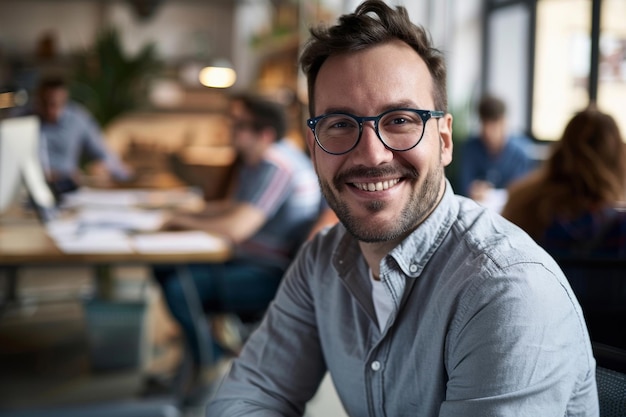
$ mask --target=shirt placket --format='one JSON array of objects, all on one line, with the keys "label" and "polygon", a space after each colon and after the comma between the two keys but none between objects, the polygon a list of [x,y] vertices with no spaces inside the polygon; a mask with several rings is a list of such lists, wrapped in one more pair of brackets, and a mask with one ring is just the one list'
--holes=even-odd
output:
[{"label": "shirt placket", "polygon": [[365,364],[364,375],[367,382],[366,387],[368,391],[368,407],[370,416],[375,417],[386,417],[385,408],[393,407],[393,404],[385,404],[384,381],[385,369],[388,363],[387,359],[392,340],[388,335],[393,324],[399,313],[399,306],[405,287],[405,275],[399,270],[394,270],[384,263],[381,266],[381,279],[388,288],[386,289],[391,292],[394,302],[394,306],[391,316],[391,322],[385,328],[379,340],[373,347]]}]

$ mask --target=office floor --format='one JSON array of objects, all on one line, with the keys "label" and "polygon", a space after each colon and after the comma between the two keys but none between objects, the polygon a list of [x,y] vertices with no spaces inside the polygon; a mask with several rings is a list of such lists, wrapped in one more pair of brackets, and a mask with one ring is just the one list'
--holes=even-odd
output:
[{"label": "office floor", "polygon": [[[176,325],[170,318],[157,289],[151,285],[145,269],[134,267],[121,267],[115,270],[118,306],[91,305],[88,301],[94,289],[90,270],[86,268],[32,268],[24,269],[20,274],[19,287],[20,303],[4,312],[0,319],[0,417],[29,416],[36,410],[50,410],[37,415],[52,416],[57,408],[69,409],[96,405],[109,406],[132,403],[143,404],[177,404],[174,393],[165,391],[158,394],[145,395],[147,375],[173,375],[182,355],[180,334]],[[346,416],[327,377],[307,409],[306,417],[331,416],[337,417]],[[200,402],[196,405],[173,408],[167,416],[194,417],[203,415],[204,404]],[[144,299],[143,309],[138,309],[137,299]],[[125,345],[119,345],[122,336],[126,340]],[[112,319],[117,326],[109,326]],[[120,320],[124,323],[120,334]]]}]

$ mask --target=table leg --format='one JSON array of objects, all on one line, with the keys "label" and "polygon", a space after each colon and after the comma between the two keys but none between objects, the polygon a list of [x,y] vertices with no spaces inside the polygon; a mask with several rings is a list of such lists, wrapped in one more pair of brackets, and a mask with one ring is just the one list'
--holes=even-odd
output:
[{"label": "table leg", "polygon": [[194,325],[198,339],[201,361],[203,365],[214,365],[212,338],[210,328],[210,324],[204,312],[201,301],[189,269],[186,265],[181,265],[177,267],[178,276],[181,282],[182,289],[193,319]]},{"label": "table leg", "polygon": [[105,264],[94,265],[95,282],[96,290],[96,298],[103,300],[112,300],[114,297],[114,279],[111,265]]},{"label": "table leg", "polygon": [[17,302],[18,299],[17,294],[17,288],[18,270],[17,266],[9,265],[11,266],[5,266],[1,268],[6,281],[4,294],[0,303],[0,314],[6,310],[11,304]]}]

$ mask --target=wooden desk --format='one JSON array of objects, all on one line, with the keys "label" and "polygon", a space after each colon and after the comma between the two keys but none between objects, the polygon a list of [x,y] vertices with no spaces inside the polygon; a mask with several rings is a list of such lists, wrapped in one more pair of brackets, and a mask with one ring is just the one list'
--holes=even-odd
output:
[{"label": "wooden desk", "polygon": [[79,254],[62,252],[47,234],[45,229],[37,220],[18,220],[10,223],[0,223],[0,266],[16,266],[48,264],[67,265],[117,264],[124,263],[145,263],[149,264],[164,263],[223,262],[231,256],[231,248],[226,241],[218,250],[211,252],[204,251],[200,252],[160,253],[141,253],[137,252],[127,253],[85,253]]},{"label": "wooden desk", "polygon": [[[89,252],[69,253],[60,249],[33,212],[26,211],[17,206],[0,217],[0,269],[6,270],[7,280],[7,289],[4,294],[4,299],[0,301],[0,309],[4,308],[12,301],[16,301],[17,270],[24,266],[61,265],[71,265],[94,266],[97,295],[101,298],[110,299],[112,294],[111,266],[122,264],[178,264],[223,262],[231,257],[231,247],[225,240],[214,249],[203,249],[196,252],[189,251],[170,253],[159,253],[141,252],[131,248],[124,252],[106,253],[101,250]],[[112,205],[123,211],[148,205],[153,208],[182,207],[189,209],[197,209],[203,202],[202,198],[186,188],[164,188],[159,190],[125,189],[113,189],[101,190],[84,187],[76,193],[65,197],[75,203],[69,214],[61,214],[72,216],[71,211],[77,208],[80,210],[84,205],[103,204],[110,207],[110,202],[117,201],[118,205]]]},{"label": "wooden desk", "polygon": [[214,251],[185,252],[175,253],[142,253],[138,252],[122,253],[65,253],[58,248],[41,223],[34,219],[17,219],[13,221],[0,221],[0,269],[5,269],[7,276],[7,287],[4,298],[0,304],[1,308],[16,300],[16,288],[18,268],[26,266],[57,265],[94,266],[98,296],[105,299],[111,298],[112,292],[111,266],[123,264],[178,264],[223,262],[229,259],[232,253],[230,245],[226,242]]},{"label": "wooden desk", "polygon": [[209,355],[212,348],[210,330],[192,279],[185,265],[191,263],[201,263],[224,262],[232,256],[232,247],[225,241],[214,251],[168,253],[91,253],[73,254],[65,253],[58,248],[41,223],[33,219],[19,219],[11,222],[0,221],[0,269],[5,271],[7,284],[3,299],[0,303],[0,314],[13,303],[18,301],[17,292],[18,269],[25,266],[44,265],[83,265],[92,266],[95,272],[96,296],[104,301],[113,299],[113,280],[111,274],[111,266],[130,263],[139,264],[154,264],[163,263],[180,265],[179,276],[199,336],[200,350],[202,354]]}]

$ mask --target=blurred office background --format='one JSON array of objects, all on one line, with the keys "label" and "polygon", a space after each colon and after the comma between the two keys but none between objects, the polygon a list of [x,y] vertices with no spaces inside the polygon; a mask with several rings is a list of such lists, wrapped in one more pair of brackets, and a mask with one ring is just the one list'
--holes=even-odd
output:
[{"label": "blurred office background", "polygon": [[[175,169],[181,182],[200,187],[206,199],[219,197],[232,160],[223,115],[228,92],[253,89],[275,96],[289,105],[292,119],[290,138],[302,142],[307,99],[304,80],[298,70],[297,59],[309,25],[334,21],[339,14],[355,9],[357,0],[0,0],[0,119],[14,107],[28,104],[38,80],[47,73],[62,74],[72,81],[72,93],[98,117],[110,146],[149,177],[165,169]],[[626,133],[626,0],[407,0],[387,2],[406,6],[414,22],[425,26],[448,60],[449,111],[455,115],[454,140],[460,142],[479,125],[473,107],[482,93],[488,91],[501,97],[508,103],[510,127],[535,139],[538,159],[542,158],[544,145],[558,138],[570,116],[592,102],[614,117]],[[84,352],[84,324],[75,318],[85,314],[78,303],[91,289],[90,271],[71,268],[34,268],[25,272],[19,289],[24,301],[19,310],[0,316],[0,370],[11,378],[0,381],[0,405],[22,408],[38,402],[48,404],[107,399],[138,389],[139,378],[125,379],[127,386],[105,373],[87,393],[85,380],[71,378],[90,366]],[[150,301],[147,316],[140,315],[149,353],[142,357],[141,370],[160,371],[177,362],[177,331],[152,288],[143,285],[150,280],[143,268],[121,268],[120,294],[143,293]],[[199,75],[210,64],[234,70],[236,78],[230,87],[209,87],[202,84]],[[18,379],[16,375],[36,376],[40,385],[32,385],[33,378]],[[61,375],[64,384],[49,381],[51,375]],[[16,365],[16,358],[28,360],[28,366]]]},{"label": "blurred office background", "polygon": [[[32,89],[40,73],[55,70],[75,75],[82,61],[90,57],[91,71],[103,70],[114,62],[98,62],[95,58],[97,45],[107,31],[115,30],[123,53],[130,61],[152,46],[151,55],[163,65],[153,69],[144,81],[148,100],[139,104],[144,111],[209,111],[219,105],[220,91],[202,86],[198,80],[199,70],[213,62],[232,65],[237,77],[232,89],[258,88],[284,95],[296,94],[300,102],[306,102],[304,83],[295,63],[310,24],[333,21],[339,14],[353,9],[357,0],[26,0],[0,0],[0,90]],[[489,91],[504,98],[510,107],[511,126],[541,140],[555,140],[572,114],[591,100],[618,119],[622,130],[626,130],[626,116],[618,109],[625,99],[626,79],[626,4],[621,0],[424,0],[420,1],[388,1],[406,6],[413,20],[429,29],[437,45],[448,59],[450,108],[458,118],[462,133],[474,123],[470,108],[482,91]],[[82,90],[84,100],[94,99]]]}]

